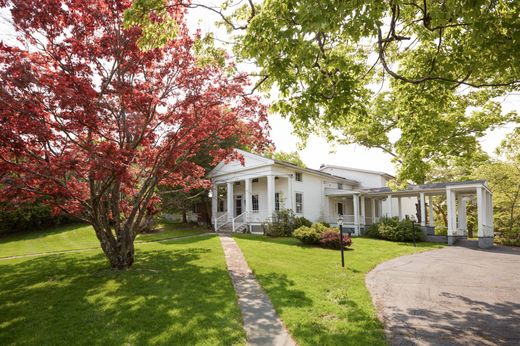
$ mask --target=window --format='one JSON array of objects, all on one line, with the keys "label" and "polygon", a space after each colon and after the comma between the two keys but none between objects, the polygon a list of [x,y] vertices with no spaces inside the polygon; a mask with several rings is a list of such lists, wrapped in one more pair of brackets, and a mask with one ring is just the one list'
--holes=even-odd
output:
[{"label": "window", "polygon": [[258,182],[260,180],[257,178],[253,178],[252,181],[254,183]]},{"label": "window", "polygon": [[343,188],[343,184],[342,183],[338,183],[337,186],[338,189],[342,190]]},{"label": "window", "polygon": [[258,213],[259,209],[259,204],[258,195],[252,195],[252,210],[254,213]]},{"label": "window", "polygon": [[218,212],[224,212],[225,202],[224,204],[224,199],[220,198],[218,202]]},{"label": "window", "polygon": [[302,173],[300,172],[295,172],[295,180],[301,182],[302,182]]},{"label": "window", "polygon": [[338,215],[342,215],[344,214],[343,203],[337,203],[337,213]]},{"label": "window", "polygon": [[280,211],[280,193],[275,193],[275,211]]},{"label": "window", "polygon": [[239,186],[240,186],[240,181],[238,181],[234,183],[234,185]]},{"label": "window", "polygon": [[295,196],[296,206],[295,204],[296,213],[303,213],[303,194],[301,193],[296,193]]}]

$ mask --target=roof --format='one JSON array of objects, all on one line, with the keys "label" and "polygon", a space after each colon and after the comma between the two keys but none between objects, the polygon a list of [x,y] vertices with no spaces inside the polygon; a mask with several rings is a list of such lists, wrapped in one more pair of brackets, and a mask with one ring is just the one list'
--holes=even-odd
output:
[{"label": "roof", "polygon": [[456,188],[467,186],[481,185],[487,188],[486,180],[467,180],[469,181],[453,182],[442,182],[426,184],[418,185],[409,184],[405,189],[393,191],[391,188],[387,187],[373,188],[361,189],[362,192],[369,193],[396,193],[419,192],[426,192],[430,191],[443,190],[449,187],[458,187]]},{"label": "roof", "polygon": [[302,167],[290,162],[278,160],[273,160],[275,163],[283,166],[295,169],[304,171],[312,174],[316,174],[321,176],[325,176],[330,178],[339,179],[353,185],[359,185],[359,182],[354,180],[339,176],[324,172],[318,170],[305,167]]},{"label": "roof", "polygon": [[390,179],[394,179],[395,177],[385,172],[358,168],[342,166],[325,164],[321,164],[320,170],[327,168],[332,168],[341,169],[359,172],[366,173],[376,174],[379,175],[384,176]]},{"label": "roof", "polygon": [[[268,158],[264,156],[239,149],[234,149],[239,153],[246,156],[247,155],[254,156],[260,158],[264,161],[266,165],[271,164],[275,164],[290,168],[296,170],[298,170],[312,174],[343,181],[344,182],[351,185],[359,185],[358,181],[335,175],[318,170],[305,167],[301,167],[297,165],[290,162]],[[222,160],[219,164],[208,173],[209,178],[210,177],[214,176],[218,169],[225,165],[224,160]]]}]

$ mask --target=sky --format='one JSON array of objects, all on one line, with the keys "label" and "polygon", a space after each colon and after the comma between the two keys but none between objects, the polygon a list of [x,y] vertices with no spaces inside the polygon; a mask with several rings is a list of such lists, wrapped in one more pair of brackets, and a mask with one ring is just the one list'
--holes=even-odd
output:
[{"label": "sky", "polygon": [[[298,150],[297,145],[300,141],[292,132],[293,127],[288,120],[276,114],[270,114],[269,121],[272,129],[270,135],[278,151],[298,151],[305,164],[311,168],[318,168],[322,164],[332,164],[379,171],[394,174],[395,169],[390,156],[378,149],[371,149],[358,145],[351,145],[333,146],[324,139],[312,134],[303,150]],[[218,15],[202,9],[195,9],[188,12],[188,25],[194,31],[197,27],[204,33],[213,32],[216,38],[226,41],[230,39],[223,29],[216,26],[215,22],[219,19]],[[481,140],[482,148],[491,154],[504,138],[506,134],[512,131],[514,127],[510,125],[490,132]],[[520,112],[520,93],[498,99],[502,104],[503,110],[507,112],[515,110]],[[0,18],[0,40],[9,40],[13,38],[13,31],[4,19]],[[220,0],[204,0],[204,5],[220,3]],[[0,11],[0,17],[6,17],[6,11]]]}]

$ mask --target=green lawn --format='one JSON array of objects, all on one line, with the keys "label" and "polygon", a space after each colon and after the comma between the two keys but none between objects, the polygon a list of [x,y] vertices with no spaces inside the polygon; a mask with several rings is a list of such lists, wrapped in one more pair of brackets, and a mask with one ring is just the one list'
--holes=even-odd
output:
[{"label": "green lawn", "polygon": [[[0,237],[0,257],[17,256],[50,252],[95,248],[99,248],[100,245],[91,226],[82,224],[73,224],[35,232],[30,232]],[[206,228],[197,226],[174,224],[163,224],[159,226],[165,230],[154,234],[139,235],[136,241],[153,241],[203,233],[208,231]]]},{"label": "green lawn", "polygon": [[[119,272],[108,269],[106,260],[99,250],[16,259],[0,260],[0,345],[134,345],[155,344],[198,345],[232,345],[245,343],[245,335],[233,288],[226,267],[222,250],[218,238],[213,236],[198,237],[159,242],[138,243],[136,247],[136,262],[130,270]],[[68,249],[92,244],[85,226],[64,232],[54,232],[29,239],[28,234],[17,241],[2,242],[2,250],[19,248],[19,253],[49,249],[58,249],[58,244],[65,244]],[[45,246],[30,243],[45,241]]]},{"label": "green lawn", "polygon": [[370,297],[365,285],[365,274],[378,264],[389,259],[403,255],[434,248],[441,247],[439,244],[419,243],[416,249],[410,244],[403,244],[364,238],[354,238],[352,249],[346,252],[346,269],[341,269],[340,252],[316,247],[304,246],[295,239],[271,239],[261,236],[237,235],[235,238],[261,285],[266,290],[282,320],[300,345],[385,345],[382,325],[378,320]]}]

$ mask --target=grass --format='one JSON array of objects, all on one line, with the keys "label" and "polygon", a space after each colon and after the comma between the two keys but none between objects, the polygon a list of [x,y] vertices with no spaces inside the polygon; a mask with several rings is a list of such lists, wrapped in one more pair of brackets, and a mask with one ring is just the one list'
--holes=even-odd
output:
[{"label": "grass", "polygon": [[[0,257],[20,256],[34,254],[61,251],[95,248],[99,248],[100,245],[91,226],[83,224],[72,224],[35,232],[31,232],[16,234],[0,237]],[[161,224],[163,231],[158,233],[138,235],[136,242],[147,241],[154,241],[197,234],[201,234],[208,231],[204,227],[178,224]]]},{"label": "grass", "polygon": [[[233,287],[227,272],[223,254],[218,238],[211,236],[198,237],[159,242],[138,243],[136,247],[136,262],[130,270],[119,272],[108,269],[106,260],[99,250],[0,261],[0,345],[67,345],[71,343],[79,345],[141,345],[146,344],[209,345],[233,345],[245,343],[245,337]],[[51,248],[56,249],[59,243],[69,249],[90,244],[85,225],[63,232],[56,231],[31,239],[27,236],[13,242],[22,245],[19,253]],[[0,246],[11,250],[17,245],[9,243],[4,240]],[[31,244],[41,241],[45,241],[46,245]],[[65,245],[70,236],[71,241]]]},{"label": "grass", "polygon": [[236,235],[235,238],[260,283],[271,299],[281,319],[300,345],[386,345],[383,329],[377,318],[369,293],[365,285],[365,274],[382,262],[395,257],[440,247],[442,245],[427,243],[418,243],[416,249],[410,244],[396,243],[379,240],[360,238],[353,239],[352,249],[346,252],[346,268],[342,270],[339,251],[301,245],[297,240],[288,238],[267,238],[262,236]]}]

